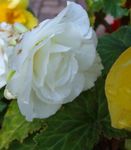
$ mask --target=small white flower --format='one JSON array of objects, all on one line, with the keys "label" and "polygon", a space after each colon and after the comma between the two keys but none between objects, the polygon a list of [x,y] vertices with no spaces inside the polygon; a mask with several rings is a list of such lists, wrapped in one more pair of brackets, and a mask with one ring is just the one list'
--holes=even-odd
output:
[{"label": "small white flower", "polygon": [[101,74],[102,66],[100,58],[96,52],[97,40],[95,33],[90,26],[89,20],[86,11],[79,5],[73,2],[68,2],[67,6],[58,16],[53,19],[44,21],[36,28],[31,31],[27,32],[23,37],[22,41],[16,46],[14,55],[10,59],[11,69],[15,71],[14,75],[7,85],[7,87],[11,93],[17,97],[19,106],[21,113],[25,116],[27,120],[31,120],[34,118],[46,118],[56,113],[57,110],[64,104],[73,101],[82,91],[87,90],[94,86],[94,83]]},{"label": "small white flower", "polygon": [[[19,26],[23,26],[24,25],[17,24],[17,23],[13,25],[8,24],[4,22],[0,24],[0,88],[1,88],[6,85],[6,78],[8,71],[8,56],[10,56],[11,55],[13,51],[12,51],[14,47],[17,43],[17,41],[20,37],[20,33],[24,32],[23,31],[22,29],[22,32],[19,30],[18,29]],[[15,29],[17,26],[17,30]]]}]

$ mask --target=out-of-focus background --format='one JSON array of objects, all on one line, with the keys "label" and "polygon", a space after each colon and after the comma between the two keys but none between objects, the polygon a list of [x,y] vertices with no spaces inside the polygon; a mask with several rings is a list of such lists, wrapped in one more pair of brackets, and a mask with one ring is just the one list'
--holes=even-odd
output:
[{"label": "out-of-focus background", "polygon": [[[30,0],[31,2],[31,8],[35,14],[39,19],[41,21],[48,18],[52,18],[56,16],[66,5],[66,0]],[[71,1],[75,1],[80,4],[84,7],[85,7],[85,0],[69,0]]]}]

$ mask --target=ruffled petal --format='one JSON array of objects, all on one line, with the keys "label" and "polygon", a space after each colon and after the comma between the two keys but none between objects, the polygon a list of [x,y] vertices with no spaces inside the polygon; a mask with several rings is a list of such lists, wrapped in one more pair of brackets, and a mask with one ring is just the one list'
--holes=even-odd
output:
[{"label": "ruffled petal", "polygon": [[47,118],[53,115],[54,114],[60,109],[61,105],[62,104],[48,104],[40,100],[36,95],[34,91],[32,91],[30,97],[31,100],[30,103],[26,104],[28,103],[24,103],[18,100],[18,104],[21,112],[26,118],[28,121],[32,121],[32,119],[37,118]]},{"label": "ruffled petal", "polygon": [[103,69],[103,66],[101,62],[100,56],[97,54],[94,62],[92,66],[84,73],[85,77],[85,83],[84,90],[87,90],[93,87],[95,83],[95,82],[99,76],[100,76]]}]

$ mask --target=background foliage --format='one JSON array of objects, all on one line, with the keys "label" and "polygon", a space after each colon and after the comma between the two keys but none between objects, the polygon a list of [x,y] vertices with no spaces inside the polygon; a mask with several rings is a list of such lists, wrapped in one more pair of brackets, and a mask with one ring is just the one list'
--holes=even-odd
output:
[{"label": "background foliage", "polygon": [[128,15],[128,9],[126,8],[124,8],[126,1],[127,0],[86,0],[88,7],[93,13],[96,12],[102,11],[107,14],[110,14],[115,17],[121,17],[125,15]]},{"label": "background foliage", "polygon": [[[107,35],[103,36],[99,39],[97,50],[101,56],[104,69],[101,77],[97,81],[95,86],[89,91],[82,93],[76,100],[71,103],[64,105],[59,112],[57,112],[54,116],[44,120],[37,119],[32,122],[27,122],[24,117],[20,113],[16,101],[17,100],[8,101],[4,99],[3,92],[3,88],[0,92],[0,127],[1,125],[0,133],[0,150],[8,149],[11,150],[104,150],[108,149],[113,150],[124,149],[124,143],[126,138],[130,138],[130,133],[126,131],[122,130],[118,130],[111,127],[110,118],[106,99],[104,89],[105,79],[112,65],[116,60],[122,52],[131,46],[131,26],[129,26],[129,9],[126,8],[126,0],[87,0],[88,10],[91,19],[94,26],[97,27],[101,23],[103,23],[104,17],[109,14],[122,20],[125,16],[127,17],[126,26],[121,25],[121,27],[117,31]],[[126,149],[131,150],[130,139],[126,143]],[[97,13],[100,16],[102,16],[99,21]]]}]

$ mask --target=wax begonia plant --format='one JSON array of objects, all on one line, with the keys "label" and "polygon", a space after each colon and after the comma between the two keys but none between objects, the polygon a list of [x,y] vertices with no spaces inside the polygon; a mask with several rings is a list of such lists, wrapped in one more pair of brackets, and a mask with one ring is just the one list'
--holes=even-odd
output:
[{"label": "wax begonia plant", "polygon": [[[30,10],[30,1],[26,0],[0,0],[0,16],[0,107],[0,150],[8,149],[11,150],[27,150],[31,149],[36,150],[102,150],[110,149],[112,150],[125,149],[130,150],[131,106],[131,82],[130,78],[131,74],[131,26],[123,26],[129,24],[129,5],[127,8],[128,1],[124,0],[112,1],[114,0],[87,0],[87,10],[75,2],[67,1],[67,5],[54,18],[44,20],[40,23],[37,18]],[[115,20],[119,20],[119,26],[113,31],[106,16],[109,16]],[[99,30],[101,37],[97,38],[97,30],[100,25],[103,25],[107,32],[103,35],[101,30]],[[53,5],[50,0],[49,5]],[[43,7],[42,11],[47,8]],[[35,1],[32,3],[40,3]],[[44,6],[41,4],[40,7]]]}]

